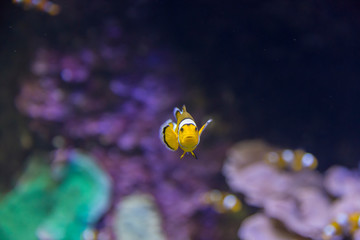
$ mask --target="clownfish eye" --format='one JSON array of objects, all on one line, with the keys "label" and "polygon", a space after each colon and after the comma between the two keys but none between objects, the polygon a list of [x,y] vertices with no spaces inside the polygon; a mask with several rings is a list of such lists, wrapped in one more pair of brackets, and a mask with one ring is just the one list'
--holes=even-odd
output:
[{"label": "clownfish eye", "polygon": [[199,128],[195,127],[195,131],[198,131],[198,129]]},{"label": "clownfish eye", "polygon": [[185,130],[182,128],[179,130],[182,132]]}]

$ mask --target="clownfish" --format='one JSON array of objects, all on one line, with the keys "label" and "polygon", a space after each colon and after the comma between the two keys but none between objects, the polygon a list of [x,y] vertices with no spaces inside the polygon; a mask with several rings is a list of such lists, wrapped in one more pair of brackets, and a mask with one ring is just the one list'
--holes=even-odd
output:
[{"label": "clownfish", "polygon": [[354,213],[346,214],[340,214],[330,223],[324,227],[322,236],[323,240],[329,240],[338,239],[339,237],[346,236],[350,236],[354,234],[356,230],[360,229],[360,213],[358,212],[352,212]]},{"label": "clownfish", "polygon": [[350,214],[348,219],[349,227],[350,234],[354,234],[355,231],[359,229],[360,229],[360,212],[354,212]]},{"label": "clownfish", "polygon": [[60,13],[60,7],[59,5],[48,0],[13,0],[11,1],[15,4],[21,4],[23,5],[25,9],[35,8],[39,10],[47,13],[50,15],[54,16]]},{"label": "clownfish", "polygon": [[286,150],[268,152],[265,156],[265,162],[274,165],[279,168],[282,169],[289,169],[295,171],[299,171],[304,169],[308,169],[312,170],[316,168],[318,164],[318,162],[314,155],[310,153],[304,152],[304,151],[300,149],[296,150],[284,149]]},{"label": "clownfish", "polygon": [[209,123],[212,122],[212,119],[209,120],[198,130],[197,126],[193,118],[187,111],[184,104],[181,111],[178,107],[174,108],[173,114],[176,120],[175,124],[170,118],[161,125],[159,134],[161,140],[168,149],[172,151],[176,151],[179,147],[185,152],[181,155],[180,159],[184,157],[185,153],[190,152],[195,159],[197,159],[196,154],[192,151],[196,148],[200,141],[200,137],[203,132]]},{"label": "clownfish", "polygon": [[323,228],[322,239],[325,240],[330,240],[338,238],[344,235],[346,231],[345,230],[348,224],[348,215],[346,214],[339,214],[335,219]]},{"label": "clownfish", "polygon": [[230,212],[235,213],[241,210],[242,206],[242,204],[240,200],[233,194],[227,192],[223,192],[215,189],[205,193],[202,200],[203,203],[210,206],[219,213],[223,213]]}]

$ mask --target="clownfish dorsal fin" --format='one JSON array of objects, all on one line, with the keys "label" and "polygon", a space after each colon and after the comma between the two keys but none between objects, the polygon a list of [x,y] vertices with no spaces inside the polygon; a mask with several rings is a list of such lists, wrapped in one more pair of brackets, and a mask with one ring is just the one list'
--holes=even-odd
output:
[{"label": "clownfish dorsal fin", "polygon": [[181,112],[187,112],[186,107],[184,104],[182,107],[183,111]]}]

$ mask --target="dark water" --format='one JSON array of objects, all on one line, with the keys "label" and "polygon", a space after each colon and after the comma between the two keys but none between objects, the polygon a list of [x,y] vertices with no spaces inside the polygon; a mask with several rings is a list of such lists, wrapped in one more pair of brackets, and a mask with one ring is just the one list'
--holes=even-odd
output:
[{"label": "dark water", "polygon": [[[319,156],[321,168],[325,168],[334,163],[356,166],[359,158],[359,93],[359,81],[360,69],[358,68],[360,48],[358,42],[360,35],[359,28],[360,20],[359,16],[360,6],[356,1],[307,1],[295,2],[279,0],[280,1],[241,1],[234,4],[224,4],[217,1],[198,1],[186,4],[175,2],[164,4],[159,3],[155,8],[156,12],[154,16],[165,40],[180,52],[186,52],[189,65],[201,76],[191,80],[205,88],[211,105],[218,109],[224,109],[224,105],[231,104],[229,116],[236,117],[239,112],[244,123],[244,129],[237,129],[234,124],[234,138],[259,137],[284,146],[293,147],[303,147]],[[230,103],[226,101],[226,94],[231,94],[236,100]],[[229,122],[237,120],[229,117]]]}]

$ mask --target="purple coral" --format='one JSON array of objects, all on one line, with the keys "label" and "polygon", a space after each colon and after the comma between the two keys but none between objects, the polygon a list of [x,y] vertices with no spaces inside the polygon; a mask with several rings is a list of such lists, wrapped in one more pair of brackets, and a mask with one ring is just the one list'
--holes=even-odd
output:
[{"label": "purple coral", "polygon": [[268,216],[279,220],[284,223],[285,226],[294,232],[305,237],[309,237],[313,239],[317,239],[322,235],[323,227],[329,222],[329,210],[330,204],[329,200],[323,192],[319,191],[319,189],[314,187],[309,186],[307,187],[299,188],[295,187],[294,191],[287,196],[284,193],[282,196],[270,197],[264,206],[265,212]]},{"label": "purple coral", "polygon": [[[205,179],[210,179],[212,175],[220,170],[223,146],[216,147],[210,151],[199,151],[200,160],[186,159],[179,160],[178,153],[170,152],[161,144],[158,134],[160,125],[172,115],[172,111],[179,99],[181,90],[178,73],[169,54],[156,48],[151,39],[139,40],[136,36],[126,35],[116,23],[110,22],[91,46],[84,45],[80,48],[65,52],[49,49],[42,49],[38,51],[32,66],[32,76],[23,82],[17,101],[17,105],[20,111],[29,116],[32,129],[50,141],[54,141],[60,137],[65,140],[63,145],[55,144],[56,147],[81,148],[96,157],[112,178],[114,184],[113,205],[128,195],[135,192],[144,192],[154,196],[164,219],[164,225],[168,238],[174,240],[188,239],[198,231],[193,228],[191,217],[204,206],[200,198],[209,188]],[[111,229],[113,218],[111,210],[104,218],[101,234],[112,237]]]},{"label": "purple coral", "polygon": [[20,110],[28,115],[32,118],[37,119],[42,119],[56,122],[61,121],[66,117],[69,112],[69,108],[64,104],[65,98],[64,92],[60,89],[58,87],[55,79],[51,78],[45,78],[37,82],[32,81],[30,82],[25,82],[22,86],[20,94],[22,97],[17,99],[17,106]]},{"label": "purple coral", "polygon": [[360,212],[360,187],[359,189],[360,181],[360,176],[357,170],[350,170],[340,166],[333,166],[325,173],[324,182],[325,189],[333,196],[337,197],[333,203],[330,212],[332,218],[334,219],[341,215],[348,215],[356,212]]},{"label": "purple coral", "polygon": [[267,152],[275,150],[272,147],[261,141],[254,141],[247,141],[236,145],[229,151],[228,158],[224,166],[223,171],[229,185],[234,190],[244,194],[248,203],[255,206],[263,208],[266,215],[282,222],[290,230],[302,236],[317,239],[321,237],[323,227],[330,221],[329,209],[330,207],[330,201],[323,190],[322,185],[323,178],[317,171],[305,171],[295,172],[280,170],[268,164],[264,161],[264,157]]},{"label": "purple coral", "polygon": [[344,167],[338,166],[332,166],[327,172],[325,176],[324,183],[325,187],[328,192],[334,196],[339,197],[340,197],[357,193],[360,193],[360,175],[358,171],[352,171]]},{"label": "purple coral", "polygon": [[[263,213],[259,213],[245,219],[239,231],[239,238],[244,239],[309,239],[329,239],[334,240],[349,236],[353,239],[359,239],[358,217],[360,212],[360,175],[357,171],[349,170],[343,167],[335,166],[331,168],[323,174],[313,171],[305,170],[297,172],[282,170],[266,163],[265,159],[266,153],[275,149],[264,142],[257,140],[244,141],[237,144],[228,151],[228,156],[223,168],[223,172],[230,187],[235,191],[243,193],[248,204],[261,208]],[[335,235],[325,230],[334,222],[338,222],[341,227],[342,235]]]},{"label": "purple coral", "polygon": [[249,217],[242,223],[242,227],[239,230],[238,235],[240,239],[262,240],[266,239],[267,240],[284,240],[293,239],[297,236],[285,232],[275,228],[274,225],[274,221],[265,215],[260,213],[255,214]]}]

